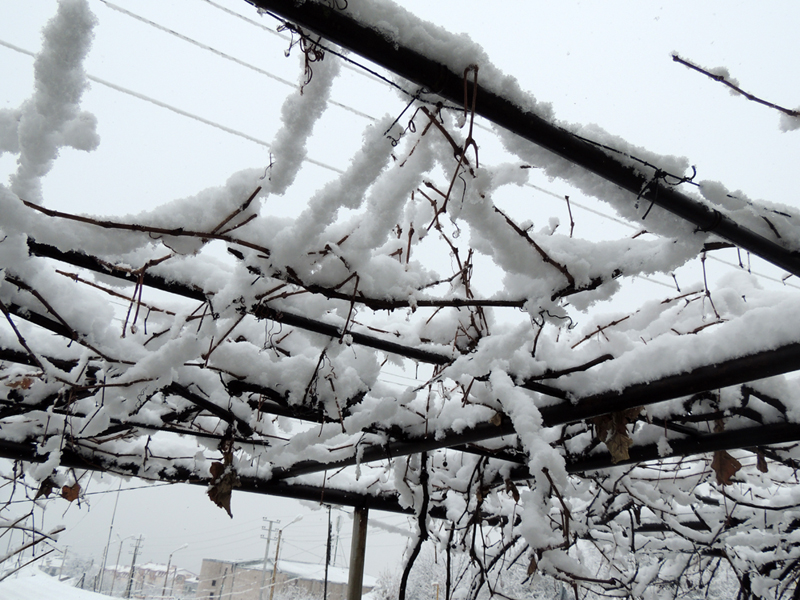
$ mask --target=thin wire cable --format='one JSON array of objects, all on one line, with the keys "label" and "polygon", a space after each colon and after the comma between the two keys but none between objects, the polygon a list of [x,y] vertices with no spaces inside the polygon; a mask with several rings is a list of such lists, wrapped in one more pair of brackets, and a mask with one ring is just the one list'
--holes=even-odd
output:
[{"label": "thin wire cable", "polygon": [[[136,98],[166,109],[185,117],[190,118],[230,134],[247,140],[267,148],[271,148],[271,144],[265,141],[242,132],[220,124],[161,101],[87,73],[86,78],[92,81]],[[344,174],[342,170],[322,162],[306,157],[303,161],[340,174]],[[0,45],[15,51],[35,58],[36,54],[0,39]]]},{"label": "thin wire cable", "polygon": [[[239,131],[209,120],[171,105],[89,74],[86,74],[87,79],[136,98],[153,104],[194,120],[255,143],[267,148],[271,147],[270,143]],[[282,83],[297,87],[289,82],[212,48],[202,44],[157,24],[151,22],[105,0],[99,0],[109,7],[129,15],[152,25],[157,28],[173,34],[181,38],[270,77]],[[570,200],[571,205],[601,217],[615,222],[631,229],[637,229],[636,225],[622,220],[603,212],[588,207],[578,202]],[[305,157],[303,161],[340,174],[344,174],[342,170],[317,160]],[[37,54],[0,39],[0,45],[29,56],[35,58]],[[564,197],[534,184],[526,183],[526,186],[558,199],[564,199]],[[752,275],[800,289],[800,287],[770,276],[751,271]],[[331,102],[356,114],[375,121],[373,117],[339,103]],[[673,286],[645,276],[638,278],[667,287]],[[730,266],[739,266],[711,256],[715,260]],[[377,76],[382,80],[396,87],[399,86],[381,77]],[[268,30],[266,27],[242,17],[242,18]],[[211,0],[204,0],[212,4]],[[351,60],[343,56],[344,60]]]},{"label": "thin wire cable", "polygon": [[[784,286],[800,289],[800,285],[793,284],[785,280],[749,270],[749,273],[757,277],[780,284]],[[708,255],[708,259],[736,268],[738,270],[748,270],[736,263],[724,260],[716,256]]]},{"label": "thin wire cable", "polygon": [[[220,10],[238,18],[286,41],[291,42],[291,36],[286,35],[270,28],[254,20],[248,18],[210,0],[204,0],[204,1]],[[355,64],[345,64],[343,67],[354,72],[368,79],[385,84],[386,80],[377,74],[373,73],[366,69]]]},{"label": "thin wire cable", "polygon": [[[569,200],[570,205],[578,207],[586,211],[601,217],[615,222],[631,229],[640,229],[637,225],[631,223],[617,218],[608,214],[588,207],[578,202],[571,200]],[[529,187],[560,200],[564,201],[566,196],[557,194],[546,189],[530,183],[525,183],[524,186]]]},{"label": "thin wire cable", "polygon": [[[246,62],[212,47],[127,10],[106,0],[99,0],[109,8],[119,12],[159,30],[174,36],[184,41],[214,54],[222,58],[244,67],[294,89],[299,90],[300,88],[297,84],[273,74],[250,63]],[[328,100],[330,104],[341,108],[368,120],[375,122],[378,119],[349,106],[333,100]]]},{"label": "thin wire cable", "polygon": [[207,3],[222,11],[238,18],[284,40],[289,41],[290,37],[274,30],[258,22],[248,18],[211,0],[203,0]]},{"label": "thin wire cable", "polygon": [[[116,489],[99,491],[88,492],[84,492],[81,497],[111,493],[123,492],[128,491],[142,489],[146,489],[174,485],[176,483],[170,482],[168,483],[160,483],[154,484],[121,489],[116,491]],[[32,501],[28,498],[20,500],[15,500],[8,502],[8,504],[27,503]]]},{"label": "thin wire cable", "polygon": [[[431,105],[437,105],[441,100],[434,101],[420,98],[420,92],[412,93],[396,82],[361,63],[351,58],[342,52],[337,51],[332,48],[321,43],[321,41],[316,41],[315,46],[324,51],[337,56],[343,60],[357,67],[367,74],[371,75],[406,95],[419,101]],[[297,28],[272,12],[265,10],[264,13],[272,17],[278,21],[290,27],[294,32]],[[444,104],[441,108],[457,111],[463,111],[463,106],[457,106],[449,104]],[[431,94],[433,92],[427,91],[421,93]]]}]

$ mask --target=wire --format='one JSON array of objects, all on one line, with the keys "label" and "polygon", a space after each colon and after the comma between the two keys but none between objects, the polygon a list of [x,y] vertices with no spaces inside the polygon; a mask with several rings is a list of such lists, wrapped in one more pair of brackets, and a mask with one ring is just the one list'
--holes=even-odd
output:
[{"label": "wire", "polygon": [[748,270],[749,273],[757,277],[770,281],[778,283],[784,286],[792,287],[796,289],[800,289],[800,286],[790,283],[785,280],[774,277],[761,273],[746,269],[743,269],[741,265],[721,259],[715,256],[709,255],[708,258],[712,260],[729,266],[734,267],[738,270]]},{"label": "wire", "polygon": [[[585,211],[592,213],[596,215],[615,222],[631,229],[639,229],[639,227],[631,223],[615,217],[601,211],[595,210],[573,200],[569,200],[570,205],[578,207]],[[530,183],[525,183],[524,186],[535,189],[543,193],[563,201],[566,196],[557,194],[546,189]]]},{"label": "wire", "polygon": [[210,0],[204,0],[204,1],[220,10],[238,18],[242,20],[282,39],[288,41],[290,40],[290,36],[284,35],[258,22],[248,18],[240,14]]},{"label": "wire", "polygon": [[[166,486],[175,485],[172,481],[168,483],[159,483],[128,488],[106,490],[100,491],[84,492],[81,497],[104,494],[111,493],[115,493],[123,491],[129,491],[143,489],[147,489]],[[19,500],[15,500],[8,502],[8,504],[27,503],[31,502],[30,498]]]},{"label": "wire", "polygon": [[[108,7],[157,29],[167,33],[227,60],[256,72],[294,89],[301,89],[296,84],[258,67],[184,35],[125,9],[106,0],[100,0]],[[334,105],[373,122],[378,120],[369,115],[349,106],[330,99],[330,104]]]},{"label": "wire", "polygon": [[[89,74],[86,74],[87,79],[136,98],[153,104],[202,123],[268,148],[271,144],[242,132],[209,120],[171,105]],[[286,80],[167,28],[137,15],[106,0],[99,0],[110,8],[120,12],[195,45],[296,89],[296,85]],[[570,204],[591,213],[632,229],[637,229],[636,225],[622,220],[601,211],[596,210],[570,199]],[[335,54],[372,74],[380,80],[407,93],[399,85],[372,71],[363,65],[338,53],[331,51]],[[209,0],[204,0],[219,9],[233,14],[252,24],[278,35],[269,28],[220,6]],[[342,170],[312,158],[305,158],[303,161],[343,175]],[[0,39],[0,45],[34,58],[37,54]],[[533,184],[527,183],[523,185],[558,199],[565,199],[563,196]],[[331,103],[365,118],[375,121],[375,118],[345,105],[332,101]],[[800,287],[760,273],[752,272],[754,276],[800,289]],[[667,287],[673,286],[644,276],[638,278]],[[739,266],[713,257],[716,260],[730,266]],[[276,15],[270,15],[277,19]]]},{"label": "wire", "polygon": [[[200,122],[206,125],[216,128],[232,135],[240,137],[269,149],[272,145],[265,141],[199,116],[153,98],[110,82],[87,73],[85,78],[120,92],[155,105]],[[322,162],[306,157],[303,161],[340,174],[344,174],[342,170]],[[35,58],[36,54],[0,39],[0,45],[15,51]]]},{"label": "wire", "polygon": [[[222,11],[232,15],[242,20],[284,40],[290,42],[291,37],[274,30],[258,22],[244,16],[220,5],[210,0],[203,0]],[[386,80],[378,74],[372,72],[368,69],[356,65],[356,63],[350,64],[345,63],[344,67],[368,79],[385,84]]]}]

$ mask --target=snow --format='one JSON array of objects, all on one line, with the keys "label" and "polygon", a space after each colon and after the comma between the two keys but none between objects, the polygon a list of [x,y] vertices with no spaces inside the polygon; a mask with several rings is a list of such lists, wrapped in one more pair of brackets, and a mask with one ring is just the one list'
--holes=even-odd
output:
[{"label": "snow", "polygon": [[[80,100],[87,84],[81,65],[90,48],[92,31],[96,21],[85,0],[68,0],[60,3],[57,15],[49,22],[43,34],[46,42],[36,60],[35,71],[37,86],[35,93],[16,113],[5,113],[3,120],[6,124],[4,138],[9,140],[0,150],[19,152],[19,168],[11,181],[11,189],[19,196],[34,202],[41,201],[40,180],[51,168],[61,146],[67,146],[88,151],[97,147],[99,139],[95,131],[96,121],[93,115],[79,110]],[[9,122],[17,121],[16,143]]]},{"label": "snow", "polygon": [[[745,488],[769,509],[796,502],[796,490],[771,484],[790,478],[792,463],[771,459],[766,478],[748,449],[735,452],[744,466],[730,492],[715,482],[711,458],[676,459],[672,448],[701,426],[734,431],[761,423],[800,423],[796,381],[784,375],[752,384],[752,393],[733,387],[651,405],[598,441],[596,420],[545,427],[542,408],[691,372],[700,367],[795,345],[800,337],[800,310],[794,288],[765,285],[742,267],[709,277],[705,256],[717,238],[508,131],[496,129],[499,161],[474,156],[462,111],[414,112],[414,127],[390,114],[367,125],[343,172],[307,191],[301,181],[314,137],[331,124],[328,105],[341,76],[341,59],[332,53],[316,63],[302,94],[292,90],[283,102],[269,166],[242,169],[218,185],[124,216],[53,216],[35,208],[50,206],[41,184],[63,147],[92,150],[99,144],[94,117],[81,109],[87,82],[83,67],[96,23],[85,0],[64,0],[47,28],[35,68],[35,92],[19,108],[0,111],[0,150],[17,156],[18,169],[0,190],[0,301],[12,311],[0,331],[0,346],[26,354],[43,368],[1,363],[7,415],[0,423],[3,441],[34,441],[41,463],[24,467],[30,480],[72,484],[75,473],[58,468],[66,442],[91,459],[117,460],[117,469],[154,480],[171,473],[207,479],[215,462],[223,461],[229,474],[269,481],[305,460],[332,471],[288,478],[297,483],[367,494],[396,493],[401,506],[417,512],[428,493],[464,531],[481,525],[468,515],[480,510],[506,525],[485,533],[487,550],[515,537],[544,573],[588,578],[592,574],[576,557],[573,534],[604,547],[613,577],[632,586],[641,566],[648,581],[676,579],[697,548],[725,549],[741,573],[765,564],[764,549],[781,544],[782,560],[796,560],[800,552],[782,532],[792,528],[792,513],[755,528],[760,512],[741,501],[732,524],[723,494],[745,498]],[[551,121],[554,113],[489,63],[486,53],[465,36],[453,36],[384,0],[349,0],[346,12],[400,44],[432,57],[456,72],[480,63],[480,85]],[[562,216],[530,214],[524,205],[534,164],[538,173],[608,206],[639,228],[634,235],[573,237]],[[793,206],[757,201],[714,180],[681,187],[688,196],[789,250],[797,251],[799,213]],[[418,454],[364,464],[365,449],[402,439],[440,439],[492,424],[505,415],[517,434],[485,442],[484,457],[438,450],[424,463]],[[612,155],[650,179],[668,171],[676,180],[689,173],[689,159],[650,152],[592,125],[557,122],[558,126],[619,151]],[[134,284],[148,276],[192,292],[187,299],[152,291],[29,253],[30,239],[128,269]],[[386,362],[412,367],[394,352],[359,344],[362,335],[453,359],[406,388],[382,380]],[[576,473],[570,466],[609,453],[614,436],[656,446],[662,463],[605,468],[598,474]],[[676,289],[657,297],[635,298],[634,280],[654,275],[674,277]],[[435,306],[448,299],[513,302],[512,316],[487,306]],[[264,400],[315,418],[302,424],[262,412]],[[26,320],[38,313],[69,332],[63,342]],[[284,323],[288,314],[335,328],[335,337]],[[491,454],[511,451],[525,454],[521,470]],[[319,567],[281,562],[299,576],[317,577]],[[555,386],[555,396],[522,388],[525,380]],[[763,575],[753,587],[770,594],[778,581]],[[260,389],[233,396],[229,389],[242,380]],[[636,520],[655,525],[653,531],[633,534]],[[701,505],[705,528],[688,526]],[[357,467],[342,470],[336,462],[353,460]],[[431,476],[429,490],[420,489],[423,474]],[[766,396],[779,398],[786,406],[782,412]],[[466,536],[455,545],[471,553]]]},{"label": "snow", "polygon": [[33,599],[48,600],[103,600],[108,598],[107,596],[78,588],[66,582],[61,582],[57,579],[46,574],[33,567],[20,572],[17,576],[13,576],[0,582],[0,596],[5,600],[29,600]]},{"label": "snow", "polygon": [[[785,113],[781,115],[779,127],[780,127],[781,131],[786,132],[792,131],[800,129],[800,116],[796,115],[789,115]],[[800,113],[800,107],[796,107],[793,111]]]},{"label": "snow", "polygon": [[[292,561],[281,559],[278,562],[278,566],[282,574],[310,580],[324,581],[325,576],[325,565],[298,561]],[[333,583],[346,584],[348,581],[349,570],[345,568],[333,566],[329,566],[327,576],[329,582]],[[364,587],[373,587],[377,584],[377,579],[365,574],[363,581]]]}]

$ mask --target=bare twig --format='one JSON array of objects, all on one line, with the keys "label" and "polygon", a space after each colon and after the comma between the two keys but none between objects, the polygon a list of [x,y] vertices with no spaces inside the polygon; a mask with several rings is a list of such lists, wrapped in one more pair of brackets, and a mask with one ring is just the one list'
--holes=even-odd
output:
[{"label": "bare twig", "polygon": [[575,282],[574,278],[569,272],[565,266],[553,260],[530,236],[502,211],[495,206],[494,208],[495,212],[499,213],[512,228],[517,233],[532,245],[544,262],[553,266],[561,272],[566,278],[570,286],[575,286]]},{"label": "bare twig", "polygon": [[705,69],[682,58],[676,54],[672,54],[673,61],[677,62],[687,67],[703,74],[712,79],[725,85],[749,100],[756,102],[779,111],[791,117],[800,117],[800,111],[789,109],[764,100],[754,95],[743,90],[730,81],[728,81],[724,75],[713,73]]},{"label": "bare twig", "polygon": [[209,232],[186,230],[182,228],[174,228],[170,229],[157,227],[95,219],[49,209],[24,200],[21,200],[25,205],[48,216],[70,220],[108,229],[115,229],[140,232],[162,236],[187,237],[195,237],[203,240],[214,239],[249,248],[269,256],[272,252],[265,247],[243,240],[226,235]]}]

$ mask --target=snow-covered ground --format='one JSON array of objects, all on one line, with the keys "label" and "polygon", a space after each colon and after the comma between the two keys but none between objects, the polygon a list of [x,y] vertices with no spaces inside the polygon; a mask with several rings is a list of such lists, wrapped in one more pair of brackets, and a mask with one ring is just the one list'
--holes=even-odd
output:
[{"label": "snow-covered ground", "polygon": [[56,578],[46,574],[33,565],[15,574],[0,582],[0,599],[5,600],[109,600],[107,596],[74,587],[74,581],[60,581]]}]

